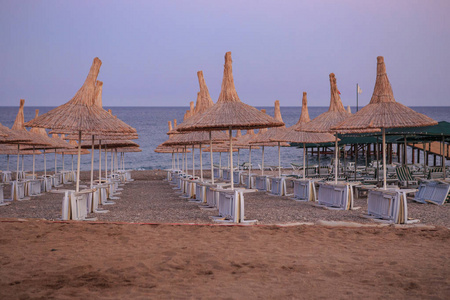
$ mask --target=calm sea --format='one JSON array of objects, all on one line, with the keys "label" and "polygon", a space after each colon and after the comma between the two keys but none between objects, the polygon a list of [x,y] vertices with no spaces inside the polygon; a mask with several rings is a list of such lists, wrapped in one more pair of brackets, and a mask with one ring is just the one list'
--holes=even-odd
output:
[{"label": "calm sea", "polygon": [[[111,108],[113,113],[119,118],[136,129],[139,135],[139,139],[134,141],[140,145],[142,152],[138,153],[126,153],[125,158],[126,168],[139,170],[169,168],[171,164],[171,154],[154,153],[155,147],[167,140],[168,120],[177,119],[179,123],[188,107],[105,107],[105,109]],[[450,121],[450,107],[411,107],[416,111],[424,114],[438,121]],[[282,165],[288,167],[290,162],[300,163],[302,159],[302,150],[294,147],[283,147],[281,151]],[[19,107],[0,107],[0,123],[10,128],[13,124]],[[282,116],[287,127],[296,123],[300,115],[301,107],[281,107]],[[278,165],[278,152],[276,147],[265,147],[265,165]],[[36,108],[40,109],[40,115],[54,108],[50,107],[25,107],[25,121],[31,120],[34,116]],[[326,111],[329,107],[309,107],[309,112],[311,119]],[[261,162],[261,150],[252,150],[252,162],[254,166]],[[83,155],[81,162],[82,170],[90,170],[90,155]],[[54,154],[47,154],[47,170],[53,170],[54,162]],[[42,155],[36,159],[36,169],[40,171],[44,168]],[[240,162],[248,161],[248,150],[240,150]],[[0,155],[0,170],[6,169],[6,155]],[[32,163],[32,157],[25,157],[25,169],[31,169]],[[204,153],[203,162],[205,167],[209,166],[209,154]],[[65,156],[65,168],[71,168],[71,157]],[[260,109],[265,108],[270,115],[274,115],[274,107],[256,107]],[[10,157],[10,169],[15,169],[16,157]],[[226,156],[222,154],[222,164],[227,165]],[[219,161],[219,154],[215,153],[214,162]],[[61,158],[58,154],[58,168],[61,168]],[[95,155],[96,166],[98,164],[98,151]],[[331,157],[323,157],[322,163],[326,162]],[[197,168],[199,168],[198,152],[196,154]],[[356,111],[356,107],[352,107],[352,113]],[[237,153],[234,158],[236,162]],[[191,161],[188,166],[192,166]]]}]

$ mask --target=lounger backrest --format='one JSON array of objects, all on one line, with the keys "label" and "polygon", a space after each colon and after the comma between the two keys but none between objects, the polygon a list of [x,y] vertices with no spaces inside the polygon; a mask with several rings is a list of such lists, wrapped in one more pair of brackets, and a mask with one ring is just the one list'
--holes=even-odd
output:
[{"label": "lounger backrest", "polygon": [[414,180],[412,176],[409,168],[405,166],[401,166],[396,168],[396,172],[397,176],[400,181],[412,181]]}]

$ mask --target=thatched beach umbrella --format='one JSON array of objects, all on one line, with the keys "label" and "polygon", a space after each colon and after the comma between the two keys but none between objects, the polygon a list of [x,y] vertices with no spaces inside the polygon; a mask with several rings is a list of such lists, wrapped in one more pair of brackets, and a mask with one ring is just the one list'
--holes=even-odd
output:
[{"label": "thatched beach umbrella", "polygon": [[[50,138],[48,136],[45,130],[42,128],[43,132],[37,132],[34,130],[27,131],[25,127],[24,112],[24,108],[25,100],[21,98],[19,109],[14,122],[12,129],[28,134],[34,138],[34,143],[23,146],[24,149],[35,150],[36,148],[40,149],[44,149],[44,164],[46,167],[45,149],[54,149],[66,147],[71,147],[67,143],[54,141]],[[35,175],[35,156],[33,156],[33,179]],[[17,165],[17,170],[19,169]],[[55,162],[56,164],[56,157]]]},{"label": "thatched beach umbrella", "polygon": [[[302,131],[310,132],[335,133],[331,128],[342,121],[351,116],[351,114],[345,109],[343,105],[340,97],[340,93],[337,87],[335,74],[331,72],[329,76],[330,84],[330,96],[331,94],[329,110],[315,118],[308,123],[302,126]],[[335,138],[335,183],[337,183],[338,173],[338,138],[336,133]]]},{"label": "thatched beach umbrella", "polygon": [[302,108],[299,120],[296,124],[290,127],[286,130],[285,134],[272,138],[273,141],[284,142],[299,143],[303,143],[303,180],[306,176],[306,144],[311,143],[321,143],[330,142],[334,141],[335,137],[328,133],[321,133],[305,132],[301,130],[304,125],[309,123],[310,121],[309,113],[307,105],[307,93],[303,92],[302,104]]},{"label": "thatched beach umbrella", "polygon": [[[71,100],[64,104],[28,122],[25,126],[65,130],[69,133],[74,132],[78,132],[79,136],[79,152],[81,152],[81,133],[86,132],[94,134],[115,132],[124,133],[135,133],[136,130],[122,122],[94,104],[95,96],[95,86],[101,63],[100,59],[95,58],[92,65],[89,73],[83,85]],[[76,191],[79,191],[80,158],[78,158]]]},{"label": "thatched beach umbrella", "polygon": [[[274,143],[273,139],[281,136],[285,134],[288,129],[284,126],[270,128],[264,132],[260,132],[264,129],[261,129],[259,133],[248,143],[262,146],[262,175],[264,171],[264,146],[278,146],[278,167],[279,177],[281,177],[281,154],[280,152],[281,142]],[[274,118],[279,121],[283,122],[280,109],[280,104],[279,100],[276,100],[274,106],[275,104],[274,113]],[[282,146],[290,146],[285,144]]]},{"label": "thatched beach umbrella", "polygon": [[294,125],[287,129],[286,133],[281,136],[274,138],[271,140],[281,142],[279,141],[294,143],[303,143],[303,179],[307,178],[306,177],[306,144],[313,143],[322,143],[331,142],[335,140],[334,136],[328,133],[322,133],[308,132],[302,131],[302,127],[306,125],[310,121],[308,109],[307,104],[306,92],[304,92],[302,102],[302,109],[300,117],[298,122]]},{"label": "thatched beach umbrella", "polygon": [[382,128],[383,158],[384,187],[386,190],[386,167],[385,128],[410,127],[416,127],[436,125],[436,121],[405,106],[400,103],[395,101],[392,89],[386,72],[386,68],[383,56],[377,57],[377,75],[373,94],[370,103],[349,118],[333,126],[333,130],[359,132],[369,129]]},{"label": "thatched beach umbrella", "polygon": [[[224,72],[221,91],[217,103],[202,113],[194,116],[178,126],[176,130],[183,131],[200,131],[205,130],[210,131],[225,130],[229,130],[230,144],[230,149],[231,165],[233,165],[232,160],[232,129],[253,129],[283,126],[284,124],[261,112],[255,108],[242,102],[239,98],[235,88],[232,72],[232,67],[231,52],[227,52],[225,56],[225,61]],[[231,188],[234,189],[233,178],[233,172],[231,172]]]},{"label": "thatched beach umbrella", "polygon": [[[43,128],[31,128],[29,133],[35,134],[33,135],[40,137],[38,138],[47,144],[37,146],[33,145],[33,149],[39,149],[43,150],[44,158],[44,176],[47,176],[46,153],[46,149],[69,149],[74,147],[66,142],[62,140],[57,140],[50,138],[47,134],[46,130]],[[23,122],[17,118],[16,119],[17,123],[14,124],[18,128],[22,128],[22,130],[26,130]],[[37,108],[35,112],[35,117],[38,117],[39,111]],[[34,162],[34,156],[33,159],[33,178],[34,176],[34,167],[35,163]],[[55,174],[56,172],[56,152],[55,154]],[[19,111],[18,116],[23,113],[23,109]]]}]

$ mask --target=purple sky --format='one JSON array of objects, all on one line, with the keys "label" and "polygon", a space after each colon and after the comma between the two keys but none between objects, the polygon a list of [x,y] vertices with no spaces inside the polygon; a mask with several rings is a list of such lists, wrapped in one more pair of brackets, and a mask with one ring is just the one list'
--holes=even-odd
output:
[{"label": "purple sky", "polygon": [[277,99],[285,106],[300,105],[302,91],[308,92],[309,106],[329,106],[329,73],[334,72],[344,105],[355,105],[355,87],[358,82],[364,92],[360,97],[360,105],[367,104],[372,94],[376,75],[376,56],[384,56],[390,81],[397,101],[409,106],[450,105],[448,91],[450,63],[450,1],[415,0],[339,1],[229,1],[196,0],[182,1],[34,1],[0,0],[0,105],[18,105],[20,97],[26,99],[26,106],[38,105],[57,106],[70,100],[84,81],[94,57],[99,57],[103,63],[98,78],[103,81],[103,105],[108,106],[185,106],[196,99],[198,88],[196,72],[202,69],[213,100],[217,101],[221,85],[225,52],[232,51],[235,85],[242,101],[250,105],[269,106]]}]

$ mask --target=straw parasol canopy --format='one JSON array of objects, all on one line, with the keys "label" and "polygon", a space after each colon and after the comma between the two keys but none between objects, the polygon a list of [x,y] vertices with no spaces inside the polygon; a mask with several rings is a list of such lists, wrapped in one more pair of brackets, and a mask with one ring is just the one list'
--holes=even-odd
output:
[{"label": "straw parasol canopy", "polygon": [[410,108],[396,101],[386,72],[386,68],[383,56],[377,57],[377,75],[373,94],[370,103],[356,113],[350,118],[337,124],[333,128],[338,131],[347,130],[351,130],[354,132],[369,128],[386,128],[409,127],[416,127],[436,125],[437,122],[425,115],[416,112]]},{"label": "straw parasol canopy", "polygon": [[[103,140],[102,139],[101,144],[102,147],[106,145],[110,150],[110,148],[131,147],[138,147],[140,146],[136,143],[130,140]],[[92,141],[86,141],[81,143],[81,148],[85,149],[89,149],[92,148]],[[95,140],[94,143],[94,149],[98,149],[100,144],[100,140]]]},{"label": "straw parasol canopy", "polygon": [[209,93],[209,91],[204,78],[203,73],[202,71],[198,71],[197,74],[199,83],[200,91],[198,95],[197,102],[194,111],[195,114],[199,114],[204,112],[205,110],[214,105],[214,104]]},{"label": "straw parasol canopy", "polygon": [[[17,146],[5,144],[0,144],[0,154],[5,155],[17,155],[17,150],[18,152]],[[33,150],[20,150],[20,155],[33,155]],[[38,150],[34,151],[35,156],[36,155],[43,154],[39,151]]]},{"label": "straw parasol canopy", "polygon": [[[78,154],[78,150],[74,148],[79,146],[75,140],[71,140],[68,142],[73,148],[74,146],[73,150],[72,148],[68,149],[58,149],[55,151],[59,154],[72,155],[76,155]],[[91,152],[86,149],[81,149],[81,155],[82,155],[91,154],[89,153]]]},{"label": "straw parasol canopy", "polygon": [[[135,153],[142,152],[142,149],[138,147],[124,147],[120,148],[117,148],[117,152],[127,153],[131,153],[133,152]],[[110,150],[106,150],[109,151],[113,151],[113,149],[108,149]]]},{"label": "straw parasol canopy", "polygon": [[323,113],[306,124],[302,126],[301,131],[317,132],[333,132],[332,127],[342,121],[351,116],[351,115],[344,107],[341,100],[337,86],[334,72],[329,75],[330,85],[330,92],[331,94],[329,110],[327,112]]},{"label": "straw parasol canopy", "polygon": [[71,100],[64,104],[26,123],[25,126],[30,127],[35,127],[57,129],[63,130],[68,133],[75,132],[103,133],[108,132],[136,133],[136,130],[123,122],[113,117],[106,111],[94,104],[96,80],[101,66],[101,61],[96,57],[93,62],[88,75],[83,85]]},{"label": "straw parasol canopy", "polygon": [[190,131],[213,130],[244,129],[252,129],[283,126],[284,124],[261,112],[255,108],[242,102],[239,98],[235,88],[232,72],[232,67],[231,52],[227,52],[225,56],[225,62],[223,79],[221,92],[217,103],[206,110],[202,113],[187,120],[177,127],[177,131]]},{"label": "straw parasol canopy", "polygon": [[[287,130],[284,124],[283,126],[270,128],[265,131],[264,132],[262,128],[249,142],[251,144],[256,144],[262,146],[277,146],[278,144],[271,139],[273,139],[281,136],[285,134]],[[274,118],[278,121],[283,122],[280,109],[280,104],[279,100],[275,100]],[[289,146],[287,143],[282,146]]]},{"label": "straw parasol canopy", "polygon": [[332,128],[340,132],[344,131],[361,132],[368,129],[378,128],[382,128],[383,160],[384,185],[385,190],[387,186],[386,179],[386,163],[385,128],[412,127],[430,126],[438,124],[436,121],[405,106],[395,101],[392,89],[387,74],[383,56],[377,58],[377,75],[373,94],[370,103],[352,116],[352,117],[337,124]]},{"label": "straw parasol canopy", "polygon": [[[208,144],[210,141],[209,132],[203,131],[198,131],[196,132],[191,132],[179,134],[176,134],[170,137],[168,141],[164,142],[162,145],[166,146],[183,145],[189,145]],[[221,143],[230,139],[227,134],[221,131],[213,131],[212,134],[212,139],[213,143]]]},{"label": "straw parasol canopy", "polygon": [[32,139],[30,136],[19,131],[12,130],[5,126],[3,126],[0,122],[0,133],[3,133],[0,137],[0,144],[5,144],[28,143],[32,141]]}]

